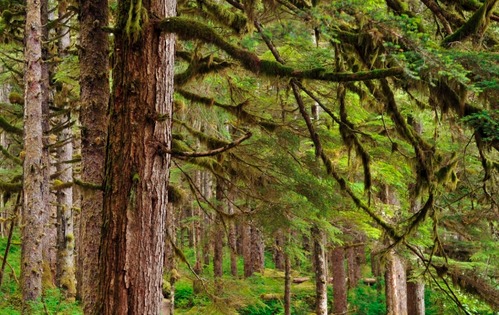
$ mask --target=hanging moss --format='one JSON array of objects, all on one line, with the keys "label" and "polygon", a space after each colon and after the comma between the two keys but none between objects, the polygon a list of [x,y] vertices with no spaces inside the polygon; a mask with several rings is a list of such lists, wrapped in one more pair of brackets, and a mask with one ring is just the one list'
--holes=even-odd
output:
[{"label": "hanging moss", "polygon": [[202,4],[202,8],[207,10],[214,18],[215,21],[223,25],[230,27],[235,33],[240,34],[245,33],[248,29],[247,25],[248,21],[245,16],[237,12],[233,12],[211,1],[207,0],[201,0],[197,2]]},{"label": "hanging moss", "polygon": [[149,20],[147,10],[143,5],[142,0],[130,0],[128,10],[124,27],[124,31],[128,39],[133,43],[137,42],[141,35],[143,26]]},{"label": "hanging moss", "polygon": [[463,40],[474,34],[480,36],[486,31],[490,22],[490,17],[493,13],[494,9],[498,2],[498,0],[487,0],[468,20],[467,22],[458,29],[452,34],[444,38],[442,45],[444,46],[448,46],[454,42],[458,42]]},{"label": "hanging moss", "polygon": [[210,27],[200,22],[191,19],[180,17],[173,17],[162,20],[156,24],[157,28],[166,32],[175,33],[181,37],[187,39],[199,39],[203,41],[214,45],[222,49],[233,58],[241,62],[244,68],[251,72],[263,75],[309,79],[337,82],[360,81],[384,78],[390,76],[401,76],[405,71],[401,68],[380,69],[369,71],[361,71],[354,73],[345,73],[329,72],[322,68],[299,70],[283,65],[275,61],[265,60],[260,60],[257,55],[231,44],[218,34]]}]

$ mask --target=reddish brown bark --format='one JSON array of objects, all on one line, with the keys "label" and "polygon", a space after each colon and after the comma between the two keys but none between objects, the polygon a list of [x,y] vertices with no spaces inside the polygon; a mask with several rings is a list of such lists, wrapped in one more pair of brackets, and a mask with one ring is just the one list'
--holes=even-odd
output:
[{"label": "reddish brown bark", "polygon": [[347,276],[344,264],[345,258],[345,251],[343,247],[337,247],[332,250],[331,256],[331,264],[333,283],[333,302],[334,314],[347,314],[347,283],[346,278]]},{"label": "reddish brown bark", "polygon": [[[126,314],[156,314],[160,313],[165,235],[165,220],[168,200],[167,186],[169,178],[170,155],[162,150],[171,148],[171,126],[173,91],[173,71],[174,37],[170,35],[160,35],[151,24],[141,21],[142,29],[140,33],[117,32],[115,39],[113,80],[114,99],[111,104],[104,193],[103,233],[99,261],[101,268],[100,299],[101,308],[99,314],[107,315]],[[164,17],[175,15],[175,1],[141,1],[143,9],[153,16]],[[130,9],[135,2],[119,2],[117,28],[124,31]]]}]

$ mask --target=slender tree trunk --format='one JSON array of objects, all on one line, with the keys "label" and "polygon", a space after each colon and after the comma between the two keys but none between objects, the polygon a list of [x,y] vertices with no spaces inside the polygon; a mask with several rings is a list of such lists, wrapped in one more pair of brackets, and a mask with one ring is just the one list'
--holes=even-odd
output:
[{"label": "slender tree trunk", "polygon": [[274,247],[274,262],[276,269],[280,270],[284,270],[285,268],[285,255],[283,250],[284,244],[284,235],[282,231],[283,230],[278,230],[275,236]]},{"label": "slender tree trunk", "polygon": [[[237,263],[237,243],[236,226],[233,217],[231,217],[228,222],[228,244],[230,251],[230,255],[231,275],[236,278],[238,274]],[[227,204],[228,206],[228,214],[233,216],[235,212],[234,209],[234,202],[235,196],[232,188],[229,191],[229,199]]]},{"label": "slender tree trunk", "polygon": [[103,197],[102,190],[93,188],[101,186],[103,183],[108,122],[107,113],[110,91],[109,86],[108,35],[102,28],[108,24],[108,0],[95,0],[89,1],[79,0],[80,49],[79,53],[80,67],[80,89],[81,107],[80,111],[81,131],[81,157],[82,161],[81,180],[85,185],[80,185],[81,197],[81,212],[79,230],[78,265],[81,275],[78,279],[81,290],[80,294],[83,304],[84,314],[96,314],[99,306],[98,302],[99,264],[99,246],[101,237]]},{"label": "slender tree trunk", "polygon": [[[174,34],[160,34],[154,29],[154,25],[140,20],[146,11],[152,17],[163,18],[175,15],[176,3],[172,1],[157,0],[150,2],[123,1],[118,6],[117,29],[125,30],[128,18],[139,19],[130,23],[142,24],[140,33],[119,32],[115,34],[115,63],[113,72],[114,94],[111,110],[104,193],[103,231],[99,261],[102,270],[100,287],[101,303],[100,315],[133,314],[159,314],[162,297],[161,291],[165,238],[165,222],[168,198],[167,187],[169,178],[170,154],[165,153],[171,148],[171,126],[173,95],[173,78]],[[139,12],[131,17],[128,12]]]},{"label": "slender tree trunk", "polygon": [[387,255],[387,263],[385,275],[385,285],[386,295],[387,315],[408,315],[407,306],[407,300],[406,277],[405,267],[400,257],[392,251]]},{"label": "slender tree trunk", "polygon": [[177,265],[176,267],[175,257],[174,244],[176,244],[176,228],[175,211],[174,206],[170,201],[167,206],[167,210],[165,222],[166,230],[166,239],[164,268],[165,272],[169,275],[169,303],[167,303],[167,307],[170,315],[174,314],[175,296],[175,284],[178,276]]},{"label": "slender tree trunk", "polygon": [[[75,243],[73,217],[73,185],[58,189],[56,193],[57,199],[57,268],[56,281],[59,288],[61,288],[67,299],[74,300],[76,296],[75,259],[74,253]],[[72,161],[73,155],[73,146],[71,124],[71,116],[68,111],[60,122],[64,127],[59,135],[58,140],[61,144],[57,149],[57,171],[61,183],[72,183],[73,179],[72,164],[67,162]],[[69,27],[65,24],[69,21],[66,18],[59,29],[59,56],[64,57],[70,45],[70,40]],[[58,4],[58,14],[60,18],[67,13],[67,2],[61,0]],[[66,104],[59,104],[61,109],[69,110]],[[63,91],[59,91],[65,93],[63,84]]]},{"label": "slender tree trunk", "polygon": [[22,232],[21,269],[22,293],[24,302],[33,301],[40,297],[42,292],[43,254],[45,243],[44,229],[48,221],[48,212],[49,206],[48,201],[50,196],[49,185],[49,176],[50,166],[48,150],[44,135],[44,123],[49,118],[45,114],[43,108],[46,103],[47,88],[43,73],[42,46],[42,7],[47,2],[41,1],[28,0],[26,4],[25,57],[26,64],[24,82],[25,86],[24,103],[24,147],[25,155],[23,165],[23,208],[21,225]]},{"label": "slender tree trunk", "polygon": [[311,234],[313,241],[313,254],[315,274],[316,284],[316,314],[321,315],[327,315],[328,313],[327,295],[326,264],[325,254],[323,242],[323,234],[317,226],[313,226],[311,230]]},{"label": "slender tree trunk", "polygon": [[290,259],[288,254],[284,254],[285,276],[284,300],[284,315],[290,315],[291,313],[291,266]]},{"label": "slender tree trunk", "polygon": [[358,282],[361,278],[361,269],[363,262],[363,255],[364,245],[358,246],[351,246],[346,249],[346,253],[348,265],[348,288],[353,288],[357,286]]},{"label": "slender tree trunk", "polygon": [[242,225],[242,236],[241,234],[242,241],[241,239],[242,247],[242,254],[244,262],[244,276],[245,278],[250,277],[253,273],[253,266],[251,245],[251,228],[250,224],[247,219],[247,221]]},{"label": "slender tree trunk", "polygon": [[[223,276],[223,253],[224,233],[223,224],[221,215],[218,212],[215,216],[214,232],[212,240],[213,241],[214,255],[213,259],[214,275],[217,279]],[[224,212],[224,206],[223,208],[224,198],[224,188],[222,183],[220,179],[217,179],[216,190],[216,195],[217,207],[219,212]]]},{"label": "slender tree trunk", "polygon": [[331,263],[333,283],[333,302],[334,314],[347,314],[347,291],[346,272],[344,264],[345,256],[345,251],[343,247],[337,247],[332,250],[331,255]]}]

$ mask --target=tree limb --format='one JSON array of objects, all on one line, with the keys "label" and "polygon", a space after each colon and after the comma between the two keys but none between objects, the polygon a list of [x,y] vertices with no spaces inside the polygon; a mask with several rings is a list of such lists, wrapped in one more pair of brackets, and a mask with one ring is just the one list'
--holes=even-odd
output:
[{"label": "tree limb", "polygon": [[399,67],[384,69],[378,69],[370,71],[361,71],[353,73],[345,72],[334,72],[328,71],[324,68],[306,69],[301,70],[280,64],[279,62],[260,59],[257,55],[234,45],[226,41],[223,37],[219,35],[210,27],[200,22],[191,19],[180,17],[172,17],[157,22],[156,26],[159,30],[170,33],[175,33],[181,37],[187,39],[198,39],[214,45],[222,49],[233,58],[241,62],[242,66],[253,73],[281,77],[304,79],[309,79],[333,82],[342,82],[370,80],[403,75],[404,69]]},{"label": "tree limb", "polygon": [[202,152],[184,152],[173,150],[168,149],[164,144],[157,142],[153,143],[158,146],[162,152],[171,154],[175,157],[185,157],[189,158],[213,156],[224,152],[230,149],[235,147],[244,141],[252,136],[251,132],[248,132],[247,134],[233,142],[230,143],[222,147],[213,150]]}]

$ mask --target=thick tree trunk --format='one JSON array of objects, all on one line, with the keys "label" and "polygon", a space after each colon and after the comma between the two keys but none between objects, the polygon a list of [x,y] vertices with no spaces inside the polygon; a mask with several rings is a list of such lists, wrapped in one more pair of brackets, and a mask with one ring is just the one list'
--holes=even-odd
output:
[{"label": "thick tree trunk", "polygon": [[[170,34],[161,35],[154,28],[154,24],[142,21],[144,10],[151,17],[163,18],[175,15],[176,2],[159,0],[150,2],[123,1],[118,4],[117,29],[124,30],[115,34],[114,67],[114,99],[111,105],[111,110],[104,193],[103,233],[99,261],[102,270],[100,288],[101,307],[99,315],[136,314],[159,314],[162,298],[162,280],[165,237],[165,221],[168,198],[167,187],[169,178],[170,154],[166,153],[171,147],[171,127],[173,92],[173,76],[174,36]],[[141,24],[141,31],[131,29],[125,31],[127,23]],[[133,16],[129,16],[129,12],[134,12]],[[137,19],[130,22],[128,18]]]},{"label": "thick tree trunk", "polygon": [[43,25],[42,18],[42,7],[47,3],[43,1],[28,0],[26,4],[25,57],[26,64],[24,82],[25,86],[24,103],[24,150],[25,154],[23,166],[23,209],[21,222],[22,230],[21,270],[22,290],[23,301],[27,302],[40,298],[42,291],[43,255],[45,243],[44,229],[48,221],[49,197],[49,178],[50,164],[48,151],[44,135],[44,123],[48,121],[44,111],[47,95],[47,82],[44,82],[42,52],[42,29]]},{"label": "thick tree trunk", "polygon": [[311,234],[313,242],[313,256],[315,273],[316,285],[316,315],[328,315],[327,292],[327,283],[326,279],[327,275],[326,268],[326,263],[324,247],[323,242],[323,234],[317,226],[313,226],[311,230]]},{"label": "thick tree trunk", "polygon": [[425,286],[423,282],[413,281],[407,281],[407,314],[412,315],[424,315],[425,311],[424,292]]},{"label": "thick tree trunk", "polygon": [[333,300],[334,314],[347,314],[347,291],[346,272],[344,264],[345,258],[345,251],[343,247],[337,247],[332,250],[331,255],[331,264],[333,283]]},{"label": "thick tree trunk", "polygon": [[407,300],[406,277],[405,267],[400,257],[392,250],[387,255],[387,262],[385,276],[385,285],[386,297],[387,315],[408,315],[407,306]]},{"label": "thick tree trunk", "polygon": [[[76,295],[75,258],[74,253],[75,243],[73,217],[73,186],[62,187],[56,191],[57,201],[57,267],[56,282],[58,286],[62,291],[67,299],[74,300]],[[61,144],[57,149],[57,171],[61,183],[72,183],[73,179],[73,170],[72,163],[67,163],[73,159],[73,146],[71,124],[71,115],[67,112],[60,121],[64,127],[59,135],[58,140]],[[59,30],[59,56],[64,57],[70,45],[70,38],[69,27],[65,24],[69,22],[65,19]],[[67,12],[67,3],[61,0],[58,5],[58,13],[59,17],[65,16]],[[67,108],[67,104],[58,104],[62,110]],[[63,93],[65,88],[63,84]]]},{"label": "thick tree trunk", "polygon": [[110,93],[108,71],[109,67],[108,56],[108,34],[102,28],[108,24],[108,0],[97,0],[89,1],[79,0],[80,46],[79,56],[80,64],[80,89],[81,107],[80,111],[81,131],[81,157],[82,161],[81,180],[85,185],[80,185],[81,198],[81,212],[79,228],[78,267],[81,272],[78,279],[84,314],[96,314],[98,307],[98,276],[100,271],[99,260],[99,246],[101,237],[103,197],[102,190],[91,187],[100,187],[103,183],[108,122],[107,113]]}]

